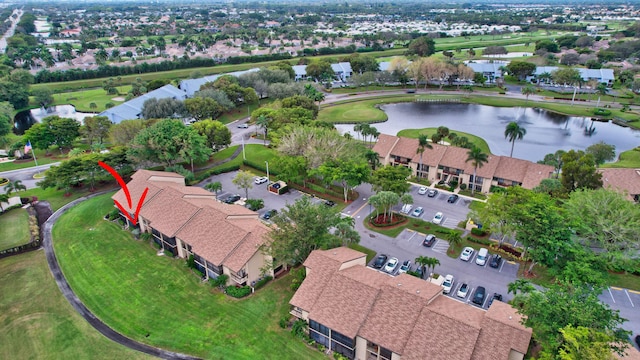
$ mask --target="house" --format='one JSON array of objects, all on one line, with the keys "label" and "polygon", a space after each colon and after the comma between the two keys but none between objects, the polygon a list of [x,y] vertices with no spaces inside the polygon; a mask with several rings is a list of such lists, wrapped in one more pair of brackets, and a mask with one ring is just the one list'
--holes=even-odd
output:
[{"label": "house", "polygon": [[475,72],[473,73],[480,73],[486,78],[488,83],[494,83],[497,78],[502,78],[503,73],[502,68],[506,66],[510,62],[502,61],[480,62],[469,61],[464,63]]},{"label": "house", "polygon": [[640,169],[620,168],[601,168],[597,170],[602,174],[603,188],[609,188],[624,193],[628,199],[636,202],[640,202]]},{"label": "house", "polygon": [[[615,79],[613,69],[596,69],[578,68],[574,68],[578,70],[582,79],[585,83],[590,81],[595,80],[599,82],[608,86],[612,86]],[[530,81],[536,81],[543,74],[554,74],[552,73],[560,68],[553,66],[538,66],[535,71],[532,77],[527,78]],[[562,83],[557,85],[563,85]]]},{"label": "house", "polygon": [[142,118],[142,110],[145,101],[152,98],[158,99],[171,98],[178,100],[183,100],[187,98],[185,92],[169,84],[149,92],[119,105],[108,109],[100,113],[99,116],[106,116],[113,123],[119,123],[125,120],[137,119]]},{"label": "house", "polygon": [[194,96],[195,92],[199,91],[201,86],[207,83],[211,82],[215,82],[219,77],[227,75],[238,77],[246,73],[255,72],[261,70],[258,68],[253,68],[246,70],[219,74],[207,76],[195,79],[191,79],[181,80],[179,84],[179,88],[186,93],[186,96],[190,98]]},{"label": "house", "polygon": [[334,249],[313,251],[304,263],[306,274],[305,279],[290,301],[291,314],[308,323],[309,336],[317,342],[350,359],[384,359],[388,360],[423,359],[524,359],[533,331],[521,324],[522,317],[508,304],[496,300],[487,311],[443,295],[442,287],[407,274],[394,277],[366,266],[366,254],[344,247]]},{"label": "house", "polygon": [[[176,173],[144,170],[138,170],[127,185],[132,199],[138,199],[147,188],[148,192],[139,213],[138,223],[134,226],[122,213],[121,216],[129,226],[151,234],[153,241],[161,247],[164,251],[185,259],[193,256],[196,268],[202,272],[205,278],[215,278],[223,274],[229,276],[228,285],[252,285],[265,275],[273,276],[282,270],[283,266],[272,267],[273,259],[260,250],[270,229],[260,221],[257,213],[238,205],[230,205],[219,202],[212,193],[201,188],[185,186],[184,177]],[[126,195],[122,189],[111,198],[126,207],[128,204]],[[138,204],[132,204],[131,208],[135,209]],[[134,210],[129,210],[131,216]]]},{"label": "house", "polygon": [[296,65],[292,66],[293,70],[294,70],[295,76],[294,80],[296,81],[300,81],[307,80],[307,78],[306,69],[307,65]]},{"label": "house", "polygon": [[475,182],[473,178],[474,170],[471,162],[466,162],[468,149],[452,146],[448,146],[432,143],[432,149],[426,149],[422,155],[422,165],[420,161],[420,155],[417,151],[419,140],[384,134],[380,134],[373,150],[379,154],[379,160],[382,165],[404,166],[410,168],[413,176],[425,178],[432,182],[456,182],[460,184],[466,184],[470,190],[474,185],[476,191],[488,193],[492,186],[506,187],[513,186],[521,186],[530,190],[538,185],[543,179],[551,177],[554,170],[552,166],[534,163],[526,160],[494,155],[488,155],[488,162],[477,169]]},{"label": "house", "polygon": [[334,72],[337,79],[343,82],[346,82],[353,74],[352,67],[351,69],[351,64],[348,62],[338,62],[340,63],[331,64],[331,67]]}]

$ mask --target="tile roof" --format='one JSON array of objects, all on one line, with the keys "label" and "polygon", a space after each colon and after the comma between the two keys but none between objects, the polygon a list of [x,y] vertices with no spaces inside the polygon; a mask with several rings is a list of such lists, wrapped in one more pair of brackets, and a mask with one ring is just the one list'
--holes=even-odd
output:
[{"label": "tile roof", "polygon": [[528,167],[529,161],[508,157],[501,157],[499,163],[493,176],[498,178],[507,179],[512,181],[516,181],[520,183],[524,180]]},{"label": "tile roof", "polygon": [[[170,237],[174,237],[180,228],[182,228],[189,220],[193,216],[199,211],[198,207],[182,199],[183,193],[170,186],[167,186],[155,196],[151,199],[145,202],[140,212],[140,216],[149,221],[149,225],[153,228]],[[168,213],[170,208],[170,215]]]},{"label": "tile roof", "polygon": [[127,185],[130,195],[132,203],[129,209],[127,198],[123,189],[118,190],[111,198],[122,205],[124,209],[133,213],[138,206],[137,202],[141,197],[146,187],[149,189],[145,198],[145,202],[151,201],[156,194],[162,190],[163,188],[140,178],[133,178]]},{"label": "tile roof", "polygon": [[130,177],[135,179],[140,178],[145,179],[143,180],[148,180],[152,177],[156,176],[160,177],[175,178],[182,178],[184,181],[184,176],[174,172],[154,171],[153,170],[139,169]]},{"label": "tile roof", "polygon": [[240,271],[251,258],[259,251],[261,246],[268,240],[267,235],[270,229],[260,222],[250,221],[242,221],[245,223],[253,223],[253,227],[249,228],[247,235],[230,254],[229,253],[223,262],[223,264],[231,270],[235,272]]},{"label": "tile roof", "polygon": [[366,255],[359,251],[354,250],[344,246],[328,250],[320,250],[319,253],[323,256],[327,258],[334,259],[339,262],[342,263],[354,260],[359,258],[366,257]]},{"label": "tile roof", "polygon": [[628,199],[633,200],[633,196],[640,194],[640,169],[609,168],[602,168],[598,170],[602,174],[603,188],[611,188],[620,191],[626,191]]},{"label": "tile roof", "polygon": [[464,169],[467,165],[465,161],[467,158],[467,153],[468,149],[457,147],[452,146],[448,146],[441,160],[439,165],[450,167],[458,169]]},{"label": "tile roof", "polygon": [[313,306],[324,289],[332,274],[339,270],[341,263],[336,260],[325,257],[321,252],[316,250],[309,255],[303,264],[307,270],[306,278],[299,288],[290,300],[290,304],[308,311],[313,308]]},{"label": "tile roof", "polygon": [[524,177],[522,181],[522,187],[528,189],[532,189],[540,184],[541,181],[547,178],[550,178],[555,169],[553,166],[534,163],[530,162],[528,165],[527,170]]},{"label": "tile roof", "polygon": [[380,134],[376,143],[373,147],[372,150],[380,155],[380,156],[385,157],[390,153],[396,143],[399,139],[399,137],[385,134]]},{"label": "tile roof", "polygon": [[[425,148],[425,151],[422,156],[422,160],[423,164],[430,166],[437,166],[440,162],[444,154],[448,147],[443,145],[431,143],[432,148]],[[419,165],[420,161],[420,155],[416,151],[411,161]]]},{"label": "tile roof", "polygon": [[400,137],[391,151],[391,155],[400,156],[406,158],[412,159],[416,154],[419,143],[417,139],[406,138],[404,137]]}]

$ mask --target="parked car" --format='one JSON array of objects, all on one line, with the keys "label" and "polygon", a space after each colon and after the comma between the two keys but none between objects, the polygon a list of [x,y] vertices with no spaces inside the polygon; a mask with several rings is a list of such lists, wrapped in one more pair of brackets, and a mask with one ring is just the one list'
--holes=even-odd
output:
[{"label": "parked car", "polygon": [[469,247],[465,247],[462,252],[460,256],[460,259],[464,261],[469,261],[471,258],[475,250],[473,248]]},{"label": "parked car", "polygon": [[635,341],[638,347],[640,348],[640,335],[638,335],[635,337]]},{"label": "parked car", "polygon": [[411,215],[415,217],[419,217],[424,213],[424,209],[421,207],[416,207],[413,211]]},{"label": "parked car", "polygon": [[257,184],[262,184],[268,182],[268,178],[266,177],[256,177],[254,181],[256,185]]},{"label": "parked car", "polygon": [[399,274],[404,273],[408,272],[406,271],[411,271],[411,261],[409,260],[405,260],[401,266],[398,272]]},{"label": "parked car", "polygon": [[381,254],[377,256],[373,264],[373,268],[379,269],[383,267],[386,263],[388,258],[388,256],[384,254]]},{"label": "parked car", "polygon": [[330,207],[331,207],[335,206],[335,202],[329,200],[325,200],[324,203],[326,205]]},{"label": "parked car", "polygon": [[425,238],[423,242],[423,246],[430,247],[435,243],[436,239],[435,235],[432,234],[428,234]]},{"label": "parked car", "polygon": [[461,298],[465,298],[467,296],[469,289],[469,285],[465,283],[463,283],[457,292],[456,295]]},{"label": "parked car", "polygon": [[421,280],[423,277],[423,267],[419,265],[416,268],[415,272]]},{"label": "parked car", "polygon": [[472,301],[472,302],[481,306],[482,306],[483,303],[486,296],[486,290],[484,287],[480,286],[476,288]]},{"label": "parked car", "polygon": [[481,248],[478,252],[478,254],[475,261],[477,265],[484,266],[486,263],[487,259],[489,256],[488,249],[484,248]]},{"label": "parked car", "polygon": [[488,306],[489,308],[494,301],[495,300],[502,301],[502,295],[497,293],[494,293],[492,298],[489,301]]},{"label": "parked car", "polygon": [[459,196],[457,194],[454,194],[450,195],[447,201],[449,203],[454,203],[458,200]]},{"label": "parked car", "polygon": [[223,202],[228,204],[232,204],[236,202],[241,199],[241,196],[237,194],[233,195],[231,195],[224,199]]},{"label": "parked car", "polygon": [[269,210],[266,211],[266,212],[262,214],[261,218],[265,220],[269,220],[272,217],[277,213],[277,210],[273,209]]},{"label": "parked car", "polygon": [[399,263],[398,259],[394,257],[391,257],[387,262],[384,268],[384,271],[390,274],[393,274],[397,268]]},{"label": "parked car", "polygon": [[437,196],[438,192],[438,190],[434,189],[429,189],[427,193],[428,198],[429,197],[433,197]]},{"label": "parked car", "polygon": [[500,265],[502,261],[502,257],[498,254],[494,254],[491,258],[489,265],[490,267],[494,268],[498,268]]},{"label": "parked car", "polygon": [[400,212],[405,214],[409,214],[411,211],[413,207],[413,205],[411,204],[404,204]]},{"label": "parked car", "polygon": [[436,224],[440,225],[442,223],[443,217],[443,213],[441,212],[437,212],[432,220],[433,223]]},{"label": "parked car", "polygon": [[454,283],[454,276],[449,274],[445,276],[445,279],[442,285],[443,285],[443,293],[445,294],[449,294],[452,288]]},{"label": "parked car", "polygon": [[424,195],[426,194],[428,190],[427,187],[422,186],[422,187],[419,188],[418,193],[420,195]]},{"label": "parked car", "polygon": [[250,126],[246,123],[241,123],[243,124],[239,124],[237,127],[239,128],[246,129]]}]

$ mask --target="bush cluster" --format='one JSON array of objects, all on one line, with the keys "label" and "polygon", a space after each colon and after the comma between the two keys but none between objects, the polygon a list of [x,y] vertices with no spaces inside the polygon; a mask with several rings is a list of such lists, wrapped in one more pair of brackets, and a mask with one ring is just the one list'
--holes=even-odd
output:
[{"label": "bush cluster", "polygon": [[230,296],[236,298],[242,298],[247,296],[252,293],[251,292],[251,288],[248,286],[237,287],[235,286],[227,286],[225,289],[225,293]]},{"label": "bush cluster", "polygon": [[471,230],[471,234],[478,236],[483,236],[487,235],[487,232],[479,228],[472,228]]},{"label": "bush cluster", "polygon": [[196,177],[197,182],[198,182],[202,181],[211,176],[238,170],[240,169],[240,165],[232,165],[234,164],[229,165],[210,169],[200,174]]},{"label": "bush cluster", "polygon": [[210,278],[209,280],[212,286],[220,288],[224,287],[226,284],[228,279],[228,275],[223,275],[219,275],[219,276],[215,278]]},{"label": "bush cluster", "polygon": [[262,287],[271,280],[274,278],[272,277],[267,275],[259,280],[255,283],[254,288],[256,290]]}]

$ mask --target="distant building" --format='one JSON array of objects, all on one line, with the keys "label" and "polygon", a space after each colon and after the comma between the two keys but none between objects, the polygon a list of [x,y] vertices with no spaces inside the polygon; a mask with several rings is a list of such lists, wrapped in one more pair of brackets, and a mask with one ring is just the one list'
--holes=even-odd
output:
[{"label": "distant building", "polygon": [[[600,83],[604,84],[608,86],[612,86],[615,79],[613,69],[596,69],[578,68],[574,68],[579,71],[581,77],[584,82],[587,82],[591,80],[596,80]],[[533,81],[537,81],[540,75],[545,74],[553,74],[553,72],[559,69],[559,67],[551,66],[540,66],[536,68],[533,76],[527,79]],[[563,84],[557,84],[560,85],[565,85]]]},{"label": "distant building", "polygon": [[182,101],[187,98],[185,92],[169,84],[135,98],[117,106],[108,109],[98,114],[98,116],[106,116],[113,123],[119,123],[124,120],[128,120],[142,118],[142,109],[145,101],[152,98],[158,99],[171,98]]},{"label": "distant building", "polygon": [[509,61],[502,61],[480,62],[474,62],[470,61],[465,64],[475,72],[473,73],[480,73],[486,78],[488,83],[494,83],[497,78],[502,78],[503,72],[501,68],[509,64]]},{"label": "distant building", "polygon": [[180,90],[184,91],[189,98],[194,96],[195,92],[199,91],[201,86],[209,82],[213,82],[222,76],[227,75],[238,77],[246,73],[255,72],[261,70],[258,68],[253,68],[247,70],[228,73],[224,73],[202,77],[203,78],[181,80],[179,84]]}]

